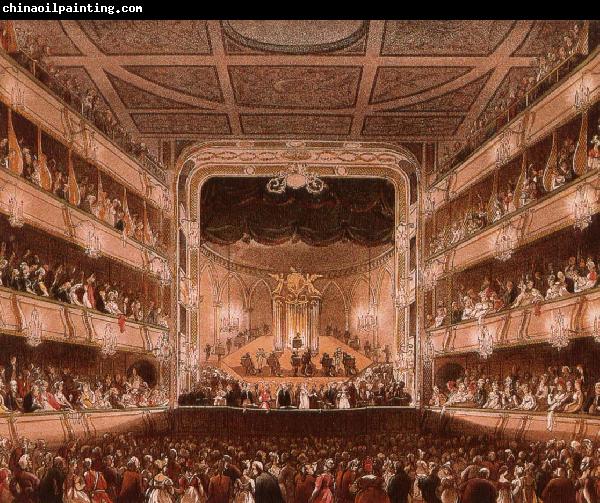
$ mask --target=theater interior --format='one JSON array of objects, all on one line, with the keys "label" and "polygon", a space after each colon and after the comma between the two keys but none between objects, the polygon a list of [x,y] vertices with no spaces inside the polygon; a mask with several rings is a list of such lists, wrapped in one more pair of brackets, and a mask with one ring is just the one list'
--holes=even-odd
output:
[{"label": "theater interior", "polygon": [[0,502],[326,503],[413,502],[532,502],[600,501],[600,377],[600,23],[588,20],[207,20],[45,20],[0,20]]}]

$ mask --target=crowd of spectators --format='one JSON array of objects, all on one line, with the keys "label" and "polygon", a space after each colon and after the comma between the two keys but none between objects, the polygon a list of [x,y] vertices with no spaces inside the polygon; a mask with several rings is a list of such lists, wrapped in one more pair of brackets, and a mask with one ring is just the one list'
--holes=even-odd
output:
[{"label": "crowd of spectators", "polygon": [[405,389],[405,385],[393,364],[374,364],[359,374],[345,381],[334,381],[324,382],[319,379],[298,383],[274,382],[262,381],[253,383],[240,380],[221,369],[210,366],[201,367],[198,378],[190,391],[179,397],[179,405],[247,407],[267,409],[276,408],[318,409],[343,409],[372,406],[409,406],[413,398]]},{"label": "crowd of spectators", "polygon": [[7,366],[0,366],[0,411],[12,413],[30,413],[60,411],[73,411],[91,409],[121,409],[143,407],[168,406],[168,396],[166,390],[160,386],[152,387],[144,381],[134,368],[128,379],[120,374],[100,376],[83,375],[67,367],[60,369],[50,365],[43,367],[32,362],[23,364],[13,355]]},{"label": "crowd of spectators", "polygon": [[523,372],[514,365],[507,376],[488,375],[482,367],[468,368],[460,378],[446,382],[445,390],[440,390],[438,386],[434,386],[430,406],[452,406],[525,411],[541,411],[600,415],[600,382],[591,387],[586,370],[581,363],[572,368],[568,366],[550,367],[543,373],[535,373],[528,370]]},{"label": "crowd of spectators", "polygon": [[[541,162],[530,162],[523,174],[523,180],[510,179],[495,193],[488,199],[484,199],[478,192],[475,196],[473,204],[464,211],[457,214],[452,214],[451,222],[440,227],[432,237],[429,243],[429,251],[432,256],[458,243],[517,210],[535,201],[546,194],[550,193],[578,177],[573,168],[573,160],[576,149],[576,144],[574,138],[568,136],[562,139],[557,151],[556,165],[549,176],[545,176],[545,159]],[[597,169],[600,156],[600,141],[596,135],[588,155],[588,165],[590,169]],[[600,122],[597,129],[600,133]]]},{"label": "crowd of spectators", "polygon": [[417,431],[384,434],[292,437],[279,435],[274,431],[271,437],[248,436],[239,441],[215,436],[136,436],[131,433],[116,435],[107,434],[93,441],[71,440],[55,451],[43,441],[0,439],[0,500],[33,503],[77,502],[82,503],[193,503],[285,503],[404,503],[408,502],[443,503],[570,503],[599,501],[600,447],[592,439],[520,442],[482,435],[447,436]]},{"label": "crowd of spectators", "polygon": [[487,315],[508,309],[537,304],[549,300],[558,299],[576,293],[583,292],[596,287],[598,283],[597,265],[592,255],[585,257],[570,256],[561,268],[556,268],[550,262],[545,270],[525,263],[521,264],[525,271],[519,271],[518,266],[506,277],[497,277],[485,276],[479,288],[459,284],[457,297],[452,300],[450,310],[442,302],[437,305],[435,316],[428,315],[428,327],[438,327],[449,323],[453,324],[465,320],[477,319]]},{"label": "crowd of spectators", "polygon": [[[45,188],[43,184],[41,170],[44,169],[37,155],[33,153],[33,147],[26,144],[24,139],[19,140],[23,165],[22,176],[38,187],[50,191],[56,196],[74,205],[99,219],[128,237],[156,248],[164,248],[159,232],[153,230],[147,215],[136,212],[130,212],[128,203],[125,199],[126,195],[111,198],[105,189],[85,175],[78,177],[74,169],[74,177],[73,184],[70,183],[67,168],[52,158],[45,157],[45,163],[50,180]],[[9,140],[3,137],[0,141],[0,167],[10,169],[11,156],[15,154],[9,151]]]},{"label": "crowd of spectators", "polygon": [[39,80],[51,89],[55,94],[94,124],[117,144],[127,153],[133,156],[147,168],[163,179],[165,168],[151,151],[145,143],[137,141],[127,129],[116,117],[97,90],[83,82],[67,69],[52,64],[51,59],[52,53],[51,42],[45,39],[40,35],[32,33],[27,27],[19,27],[16,33],[18,45],[18,49],[11,54],[20,65],[27,69]]},{"label": "crowd of spectators", "polygon": [[127,289],[124,283],[118,284],[93,271],[85,271],[72,264],[65,264],[64,260],[52,264],[45,258],[42,250],[33,251],[29,249],[22,252],[15,236],[11,235],[7,241],[0,242],[0,285],[18,291],[49,298],[62,302],[96,310],[103,313],[118,316],[123,322],[127,319],[152,324],[168,328],[167,317],[153,301],[145,302],[140,293],[135,293],[131,288]]},{"label": "crowd of spectators", "polygon": [[439,172],[443,174],[467,158],[469,154],[491,137],[513,118],[568,74],[581,60],[576,56],[581,53],[580,45],[583,35],[581,22],[576,22],[563,36],[560,44],[548,51],[546,55],[542,55],[533,59],[530,71],[519,80],[510,82],[505,92],[494,102],[493,106],[484,110],[480,116],[471,123],[466,140],[454,142],[451,146],[446,146],[441,155]]}]

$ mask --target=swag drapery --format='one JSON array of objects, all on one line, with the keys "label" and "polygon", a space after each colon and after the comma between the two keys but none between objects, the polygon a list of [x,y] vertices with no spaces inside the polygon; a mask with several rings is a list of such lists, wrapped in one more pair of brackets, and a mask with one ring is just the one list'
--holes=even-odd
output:
[{"label": "swag drapery", "polygon": [[201,232],[204,240],[222,245],[232,244],[240,240],[253,240],[264,245],[276,245],[298,240],[313,246],[326,246],[339,241],[350,241],[365,246],[376,246],[393,242],[394,214],[394,188],[390,183],[380,179],[324,179],[327,186],[323,193],[315,195],[309,193],[303,188],[295,190],[289,188],[282,194],[269,193],[266,187],[269,178],[227,178],[222,177],[209,179],[201,189]]}]

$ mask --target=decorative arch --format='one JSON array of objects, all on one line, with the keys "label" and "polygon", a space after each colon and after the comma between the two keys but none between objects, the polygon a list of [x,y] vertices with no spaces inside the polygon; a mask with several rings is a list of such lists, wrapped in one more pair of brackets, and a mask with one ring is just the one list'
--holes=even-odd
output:
[{"label": "decorative arch", "polygon": [[219,286],[218,277],[215,269],[213,264],[209,261],[205,261],[200,267],[198,273],[198,284],[200,284],[202,278],[205,272],[206,272],[210,282],[212,288],[214,299],[218,298]]},{"label": "decorative arch", "polygon": [[249,305],[248,300],[248,290],[242,278],[237,273],[233,272],[228,272],[219,284],[218,288],[217,297],[218,302],[224,302],[223,295],[224,295],[228,279],[237,281],[238,284],[242,293],[243,309],[247,309]]},{"label": "decorative arch", "polygon": [[264,286],[267,290],[270,296],[271,292],[271,288],[270,286],[265,279],[261,278],[258,279],[258,280],[254,282],[252,286],[250,288],[248,294],[248,307],[252,308],[253,306],[252,299],[253,301],[254,294],[261,285],[265,285]]},{"label": "decorative arch", "polygon": [[322,298],[326,298],[325,297],[327,293],[330,288],[334,288],[338,290],[343,300],[344,304],[344,310],[347,311],[350,307],[348,299],[346,294],[337,281],[331,279],[325,286],[322,290]]},{"label": "decorative arch", "polygon": [[[172,187],[176,196],[174,221],[179,222],[180,204],[188,217],[201,223],[199,199],[203,184],[212,177],[274,177],[283,172],[292,173],[301,163],[310,172],[320,177],[348,178],[384,178],[393,185],[395,191],[394,212],[396,229],[401,223],[409,221],[410,205],[410,177],[420,179],[420,169],[418,161],[412,153],[401,146],[375,142],[352,142],[305,140],[220,140],[194,144],[183,150],[176,164]],[[408,245],[396,238],[392,262],[394,285],[399,284],[399,279],[407,274],[409,253]],[[399,307],[395,310],[393,326],[389,329],[393,332],[395,346],[399,347],[408,329],[406,308]],[[184,269],[196,275],[198,267],[193,264],[199,260],[199,253],[192,250],[180,256],[181,244],[178,239],[178,229],[174,229],[174,240],[177,244],[174,260],[182,260],[184,256],[188,266]],[[179,294],[177,285],[173,297],[173,312],[179,313],[176,303]],[[174,334],[187,329],[178,319]],[[350,306],[352,297],[346,296]],[[192,323],[200,323],[196,316]]]}]

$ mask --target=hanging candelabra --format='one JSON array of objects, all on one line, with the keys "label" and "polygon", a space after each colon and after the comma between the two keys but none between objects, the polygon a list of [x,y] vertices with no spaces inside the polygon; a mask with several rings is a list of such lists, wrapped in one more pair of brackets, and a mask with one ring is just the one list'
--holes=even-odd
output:
[{"label": "hanging candelabra", "polygon": [[221,319],[221,324],[220,331],[226,334],[237,332],[239,331],[239,318],[236,316],[232,316],[231,311],[231,300],[230,293],[231,295],[230,286],[231,281],[230,258],[230,245],[228,245],[227,250],[227,317],[223,316]]},{"label": "hanging candelabra", "polygon": [[497,260],[504,262],[511,258],[516,248],[516,238],[514,234],[514,230],[510,223],[506,223],[501,228],[496,239],[494,255]]},{"label": "hanging candelabra", "polygon": [[325,190],[326,186],[325,182],[316,175],[308,170],[306,165],[302,164],[293,164],[288,171],[282,171],[275,177],[269,180],[267,184],[267,189],[269,193],[283,194],[289,186],[293,190],[304,188],[311,194],[320,194]]},{"label": "hanging candelabra", "polygon": [[597,315],[594,316],[593,331],[593,337],[595,342],[600,343],[600,317]]},{"label": "hanging candelabra", "polygon": [[435,357],[435,350],[432,339],[431,339],[430,335],[426,335],[425,339],[422,342],[422,354],[423,362],[427,364],[431,364]]},{"label": "hanging candelabra", "polygon": [[163,331],[161,336],[157,342],[157,344],[152,348],[152,352],[154,356],[161,364],[165,364],[171,359],[172,355],[172,350],[171,345],[169,339],[169,334],[167,331]]},{"label": "hanging candelabra", "polygon": [[551,336],[551,346],[555,348],[559,351],[569,345],[569,330],[565,324],[565,318],[561,311],[559,310],[554,312],[554,322],[551,326],[550,334]]},{"label": "hanging candelabra", "polygon": [[591,224],[593,211],[586,194],[585,186],[580,186],[577,190],[574,205],[574,228],[581,231],[587,228]]},{"label": "hanging candelabra", "polygon": [[34,307],[31,313],[30,321],[28,323],[25,331],[26,341],[27,344],[32,347],[36,347],[40,345],[42,341],[42,334],[43,328],[41,320],[39,314],[38,310]]},{"label": "hanging candelabra", "polygon": [[483,322],[483,317],[480,317],[478,321],[478,345],[479,343],[478,352],[479,356],[483,359],[486,359],[493,354],[494,343],[493,338],[490,331],[487,326]]},{"label": "hanging candelabra", "polygon": [[371,250],[369,246],[368,251],[368,309],[366,313],[363,313],[358,316],[357,327],[359,331],[369,333],[374,331],[377,326],[377,318],[373,307],[372,296],[371,256]]},{"label": "hanging candelabra", "polygon": [[583,73],[582,75],[579,87],[575,92],[574,101],[574,107],[577,112],[581,112],[586,111],[590,104],[590,88],[584,84],[584,80]]},{"label": "hanging candelabra", "polygon": [[107,324],[102,338],[100,352],[103,358],[104,358],[116,355],[117,343],[117,337],[112,325]]},{"label": "hanging candelabra", "polygon": [[102,254],[101,252],[100,241],[94,226],[90,226],[88,230],[86,238],[85,253],[88,257],[95,259],[99,258]]},{"label": "hanging candelabra", "polygon": [[23,201],[17,199],[16,195],[11,195],[8,202],[9,208],[9,223],[11,227],[17,228],[21,228],[25,224],[23,205]]}]

